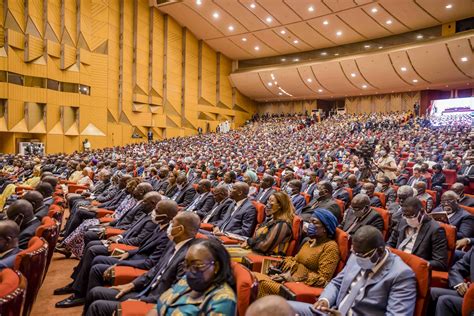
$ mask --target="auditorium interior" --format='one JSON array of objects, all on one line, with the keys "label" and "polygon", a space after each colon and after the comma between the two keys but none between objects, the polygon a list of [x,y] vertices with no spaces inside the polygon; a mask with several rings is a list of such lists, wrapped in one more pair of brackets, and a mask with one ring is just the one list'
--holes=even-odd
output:
[{"label": "auditorium interior", "polygon": [[320,315],[341,316],[474,316],[474,43],[474,0],[0,0],[0,316],[186,316],[293,316]]}]

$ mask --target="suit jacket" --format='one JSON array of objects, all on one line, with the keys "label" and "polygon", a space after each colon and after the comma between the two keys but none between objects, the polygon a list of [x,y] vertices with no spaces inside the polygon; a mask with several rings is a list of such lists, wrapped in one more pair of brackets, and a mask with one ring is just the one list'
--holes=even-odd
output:
[{"label": "suit jacket", "polygon": [[118,207],[128,194],[127,193],[125,189],[121,189],[118,194],[112,199],[99,205],[98,208],[104,208],[110,210],[114,210]]},{"label": "suit jacket", "polygon": [[269,198],[275,191],[274,189],[270,187],[271,188],[265,189],[260,188],[260,189],[255,198],[255,200],[261,203],[266,204]]},{"label": "suit jacket", "polygon": [[48,208],[53,204],[54,200],[52,197],[48,197],[43,200],[44,206],[45,204]]},{"label": "suit jacket", "polygon": [[412,175],[408,180],[407,185],[414,187],[416,183],[422,181],[426,183],[427,183],[427,181],[425,177],[421,176],[420,175],[419,179],[415,179],[414,175],[413,177]]},{"label": "suit jacket", "polygon": [[310,195],[310,199],[313,199],[315,190],[317,189],[317,183],[305,183],[303,186],[302,192],[303,192]]},{"label": "suit jacket", "polygon": [[196,194],[196,191],[191,183],[189,183],[180,191],[175,199],[176,203],[180,206],[184,206],[185,207],[191,204]]},{"label": "suit jacket", "polygon": [[160,191],[166,192],[166,190],[169,184],[168,180],[166,178],[164,179],[155,179],[155,181],[152,185],[154,190],[155,191],[159,192]]},{"label": "suit jacket", "polygon": [[347,187],[352,189],[353,197],[358,194],[359,194],[362,188],[362,184],[361,183],[357,183],[355,187],[352,188],[348,186]]},{"label": "suit jacket", "polygon": [[112,199],[119,193],[119,189],[118,186],[114,185],[109,185],[107,189],[102,192],[102,193],[95,197],[95,200],[101,203],[103,203]]},{"label": "suit jacket", "polygon": [[452,288],[457,285],[464,282],[464,278],[469,278],[472,282],[474,279],[474,248],[471,248],[468,252],[464,254],[464,256],[453,265],[450,270],[448,275],[449,287]]},{"label": "suit jacket", "polygon": [[[416,298],[416,280],[413,271],[396,255],[389,252],[387,259],[377,272],[370,277],[364,288],[364,296],[356,298],[352,308],[353,316],[371,315],[372,316],[386,316],[390,315],[405,316],[410,316],[414,313]],[[330,306],[339,306],[341,302],[348,293],[352,282],[360,272],[361,269],[356,260],[354,255],[351,255],[345,267],[325,288],[319,299],[324,299],[328,300]]]},{"label": "suit jacket", "polygon": [[17,248],[14,248],[8,253],[3,257],[0,257],[0,271],[6,268],[8,268],[12,269],[14,265],[15,260],[17,255],[21,250],[19,247],[15,247]]},{"label": "suit jacket", "polygon": [[162,229],[158,226],[157,226],[151,235],[147,238],[141,241],[139,248],[132,250],[128,251],[129,255],[128,259],[117,262],[117,265],[125,266],[129,266],[140,269],[149,270],[155,266],[161,258],[167,249],[170,245],[174,245],[173,241],[169,240],[166,231],[167,226]]},{"label": "suit jacket", "polygon": [[132,225],[144,211],[144,207],[142,202],[140,201],[132,208],[126,211],[125,212],[119,219],[114,220],[108,224],[111,225],[109,226],[125,230],[129,229]]},{"label": "suit jacket", "polygon": [[474,174],[474,165],[462,165],[458,173],[459,175],[468,176],[473,176]]},{"label": "suit jacket", "polygon": [[370,206],[374,207],[378,207],[381,208],[382,206],[382,204],[380,200],[377,196],[372,196],[370,199]]},{"label": "suit jacket", "polygon": [[230,209],[225,219],[221,221],[218,225],[220,230],[224,232],[228,232],[236,234],[242,236],[250,237],[253,233],[256,225],[256,210],[252,203],[250,199],[246,199],[237,209]]},{"label": "suit jacket", "polygon": [[145,213],[139,213],[137,220],[132,223],[131,227],[122,234],[123,238],[118,241],[121,243],[134,246],[138,246],[144,240],[148,239],[153,232],[157,225],[152,220],[150,215]]},{"label": "suit jacket", "polygon": [[339,219],[341,216],[341,212],[339,206],[335,200],[331,197],[329,197],[325,199],[321,199],[318,197],[310,201],[310,203],[305,206],[302,211],[301,215],[304,220],[308,221],[312,214],[315,208],[322,208],[326,209],[330,211]]},{"label": "suit jacket", "polygon": [[224,219],[227,215],[230,209],[234,209],[233,208],[235,204],[235,201],[229,198],[224,199],[226,200],[221,201],[221,204],[216,202],[211,210],[206,214],[202,213],[199,209],[197,213],[201,218],[202,218],[203,222],[207,223],[216,224]]},{"label": "suit jacket", "polygon": [[135,287],[134,291],[139,292],[143,291],[147,286],[152,284],[155,277],[159,274],[161,274],[161,278],[155,287],[150,288],[145,295],[146,297],[141,299],[149,303],[156,303],[156,302],[163,292],[170,288],[172,284],[173,284],[184,275],[184,259],[192,239],[190,239],[178,250],[173,257],[175,244],[171,244],[166,250],[159,262],[150,270],[148,272],[137,278],[132,282]]},{"label": "suit jacket", "polygon": [[449,219],[449,223],[454,226],[456,226],[457,232],[457,239],[470,238],[474,237],[474,216],[465,210],[460,207]]},{"label": "suit jacket", "polygon": [[[211,191],[206,193],[201,194],[203,195],[196,194],[195,199],[185,210],[189,211],[193,211],[197,212],[201,211],[201,213],[207,214],[213,207],[215,203],[215,200],[213,195]],[[199,201],[195,201],[199,199]]]},{"label": "suit jacket", "polygon": [[[434,270],[446,271],[448,267],[448,256],[447,241],[445,231],[435,220],[428,216],[424,216],[415,241],[411,253],[428,261]],[[395,229],[393,230],[387,245],[394,248],[399,248],[401,243],[406,239],[406,228],[409,227],[405,219],[402,218]]]},{"label": "suit jacket", "polygon": [[384,194],[386,198],[386,204],[387,206],[395,202],[397,198],[397,194],[395,190],[389,186],[386,190],[382,191],[381,189],[377,187],[375,190],[375,192],[379,192],[384,193]]},{"label": "suit jacket", "polygon": [[36,230],[41,223],[35,216],[29,223],[27,223],[25,227],[21,229],[20,233],[18,237],[19,242],[18,243],[18,247],[22,249],[26,249],[28,247],[28,243],[31,238],[36,235],[35,234]]},{"label": "suit jacket", "polygon": [[43,205],[35,211],[35,216],[41,221],[44,217],[48,215],[49,210],[49,206],[47,205]]},{"label": "suit jacket", "polygon": [[332,195],[334,199],[338,199],[344,201],[345,205],[347,206],[349,203],[350,197],[348,192],[343,188],[339,188],[334,191]]},{"label": "suit jacket", "polygon": [[306,205],[306,201],[304,197],[298,193],[299,194],[294,195],[291,197],[291,201],[293,205],[295,208],[295,214],[300,214],[302,210]]},{"label": "suit jacket", "polygon": [[[356,224],[349,233],[351,236],[361,227],[365,225],[370,225],[375,227],[381,231],[383,230],[383,220],[379,213],[371,209],[363,218],[358,220]],[[356,222],[357,218],[353,210],[349,209],[347,212],[341,225],[343,230],[346,231]]]},{"label": "suit jacket", "polygon": [[474,207],[474,198],[465,195],[459,200],[459,204],[469,207]]}]

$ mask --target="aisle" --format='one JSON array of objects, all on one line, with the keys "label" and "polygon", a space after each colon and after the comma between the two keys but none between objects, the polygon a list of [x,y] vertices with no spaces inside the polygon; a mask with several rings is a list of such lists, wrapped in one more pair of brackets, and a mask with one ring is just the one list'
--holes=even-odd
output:
[{"label": "aisle", "polygon": [[61,316],[65,315],[72,316],[80,316],[82,313],[83,306],[65,309],[58,309],[54,307],[55,303],[62,299],[67,297],[69,295],[55,296],[53,294],[54,289],[65,285],[71,281],[70,276],[74,267],[78,264],[79,261],[74,259],[66,259],[62,254],[54,253],[50,267],[45,280],[40,290],[32,311],[31,316]]}]

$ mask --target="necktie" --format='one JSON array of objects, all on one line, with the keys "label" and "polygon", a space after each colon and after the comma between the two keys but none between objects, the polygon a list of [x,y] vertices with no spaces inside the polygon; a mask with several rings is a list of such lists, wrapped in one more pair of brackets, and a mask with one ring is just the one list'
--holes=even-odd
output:
[{"label": "necktie", "polygon": [[173,254],[166,264],[163,266],[155,276],[151,282],[137,295],[137,298],[145,297],[148,292],[156,287],[161,279],[162,276],[170,264],[176,253],[174,250]]},{"label": "necktie", "polygon": [[369,273],[371,272],[371,270],[367,270],[363,271],[362,269],[361,274],[362,272],[362,277],[351,287],[349,296],[346,299],[342,301],[338,308],[339,312],[343,315],[347,315],[348,312],[354,303],[357,297],[360,293],[359,293],[363,288],[367,282]]},{"label": "necktie", "polygon": [[200,194],[202,195],[198,196],[188,208],[187,210],[189,211],[193,211],[204,195],[205,194]]},{"label": "necktie", "polygon": [[203,223],[208,223],[208,222],[210,219],[214,214],[220,205],[219,203],[218,205],[211,210],[205,218],[204,217]]}]

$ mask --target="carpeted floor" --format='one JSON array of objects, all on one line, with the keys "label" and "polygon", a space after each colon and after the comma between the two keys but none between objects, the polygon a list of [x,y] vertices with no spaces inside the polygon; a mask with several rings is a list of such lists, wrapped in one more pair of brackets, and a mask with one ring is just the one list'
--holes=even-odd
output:
[{"label": "carpeted floor", "polygon": [[61,287],[71,282],[70,275],[72,272],[74,267],[78,264],[78,260],[72,259],[66,259],[62,254],[55,253],[54,255],[45,280],[40,290],[32,311],[31,316],[60,316],[58,315],[78,316],[82,314],[82,306],[73,308],[63,309],[54,308],[55,303],[62,299],[67,297],[69,295],[55,296],[53,294],[54,289]]}]

